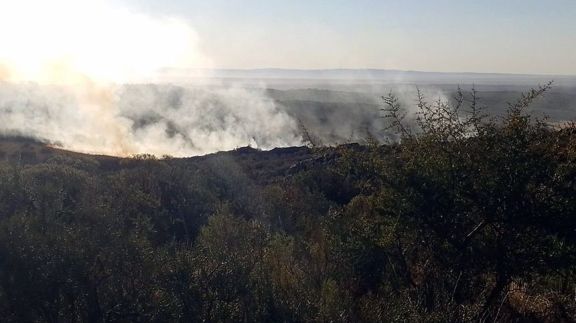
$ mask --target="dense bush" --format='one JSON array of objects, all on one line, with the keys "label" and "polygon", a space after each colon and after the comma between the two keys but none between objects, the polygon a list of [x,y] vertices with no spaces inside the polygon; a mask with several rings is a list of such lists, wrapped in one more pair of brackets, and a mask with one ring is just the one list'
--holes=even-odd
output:
[{"label": "dense bush", "polygon": [[573,125],[553,126],[524,114],[524,109],[548,89],[548,85],[530,92],[509,107],[506,117],[496,120],[483,116],[473,91],[469,97],[460,91],[453,102],[428,102],[420,95],[414,120],[410,120],[393,95],[384,98],[384,115],[390,119],[393,141],[385,145],[347,146],[319,149],[306,161],[279,175],[277,162],[268,175],[265,163],[258,167],[258,179],[246,171],[254,162],[235,159],[233,153],[207,157],[201,162],[144,156],[114,162],[97,157],[57,156],[39,164],[5,163],[0,166],[0,316],[7,322],[68,322],[291,321],[567,321],[576,320],[576,129]]}]

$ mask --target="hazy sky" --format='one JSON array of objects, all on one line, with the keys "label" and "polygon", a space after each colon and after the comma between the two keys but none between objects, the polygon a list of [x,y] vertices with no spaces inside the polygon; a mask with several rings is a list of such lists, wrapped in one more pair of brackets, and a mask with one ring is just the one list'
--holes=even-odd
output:
[{"label": "hazy sky", "polygon": [[576,0],[335,0],[147,0],[121,0],[134,8],[155,14],[175,15],[186,18],[199,32],[202,47],[219,67],[242,68],[265,67],[298,68],[383,68],[437,71],[461,71],[576,74]]},{"label": "hazy sky", "polygon": [[200,49],[213,61],[215,67],[230,68],[378,68],[431,71],[457,71],[568,74],[576,74],[576,0],[331,0],[109,0],[132,11],[153,16],[169,16],[181,18],[198,32]]}]

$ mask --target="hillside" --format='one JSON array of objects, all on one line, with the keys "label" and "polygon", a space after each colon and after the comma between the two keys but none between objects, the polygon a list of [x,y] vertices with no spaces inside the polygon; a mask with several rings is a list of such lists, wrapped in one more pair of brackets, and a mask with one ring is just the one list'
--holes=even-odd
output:
[{"label": "hillside", "polygon": [[350,1],[144,0],[0,0],[0,323],[407,323],[576,323],[576,0],[537,1],[533,0],[435,1],[413,0]]},{"label": "hillside", "polygon": [[[167,157],[161,161],[167,164],[185,167],[202,168],[222,162],[235,165],[235,170],[248,175],[252,179],[259,181],[265,181],[286,175],[293,170],[313,160],[315,156],[309,148],[303,147],[277,148],[267,151],[262,151],[248,147],[243,147],[232,151],[218,153],[201,156],[185,158],[177,158]],[[91,169],[95,172],[119,171],[125,168],[135,167],[140,161],[144,162],[150,158],[156,161],[155,157],[144,155],[138,155],[131,158],[126,158],[98,155],[83,154],[66,150],[35,139],[20,137],[5,136],[0,139],[0,160],[12,165],[18,165],[22,167],[30,167],[40,164],[90,163],[95,166]]]},{"label": "hillside", "polygon": [[545,91],[546,87],[528,92],[496,122],[474,114],[458,115],[459,107],[423,102],[419,132],[402,122],[398,101],[392,95],[383,99],[388,107],[385,111],[400,139],[383,146],[370,139],[366,145],[352,144],[333,147],[293,147],[261,151],[247,147],[198,157],[159,159],[147,154],[126,158],[87,155],[66,151],[34,140],[14,137],[0,139],[0,315],[6,322],[107,322],[274,321],[291,322],[462,321],[547,322],[575,321],[576,234],[576,131],[573,125],[557,128],[526,114],[529,104]]}]

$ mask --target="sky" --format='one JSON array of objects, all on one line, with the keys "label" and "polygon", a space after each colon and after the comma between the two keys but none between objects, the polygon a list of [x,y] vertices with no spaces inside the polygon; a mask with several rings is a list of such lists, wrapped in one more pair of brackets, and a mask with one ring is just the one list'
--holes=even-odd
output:
[{"label": "sky", "polygon": [[576,74],[576,0],[433,0],[224,0],[123,0],[124,4],[134,9],[157,15],[179,16],[189,22],[200,34],[200,46],[219,68],[262,68],[266,67],[314,69],[335,68],[376,68],[452,72],[487,72],[553,74]]},{"label": "sky", "polygon": [[0,78],[17,74],[38,80],[40,74],[47,79],[62,78],[62,67],[98,78],[116,80],[162,67],[323,69],[346,68],[370,68],[446,72],[480,72],[576,75],[576,0],[311,0],[18,0],[0,0]]}]

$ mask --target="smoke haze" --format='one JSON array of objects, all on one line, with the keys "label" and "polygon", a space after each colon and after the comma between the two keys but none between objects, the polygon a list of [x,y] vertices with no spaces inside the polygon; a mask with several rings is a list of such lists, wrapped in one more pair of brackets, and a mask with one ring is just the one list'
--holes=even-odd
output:
[{"label": "smoke haze", "polygon": [[[107,1],[40,0],[0,1],[0,134],[33,137],[70,150],[88,153],[124,156],[145,153],[159,155],[188,156],[232,149],[248,145],[263,149],[303,144],[301,125],[321,143],[330,145],[364,140],[367,136],[382,140],[388,139],[382,131],[386,126],[381,114],[382,103],[380,96],[393,91],[406,108],[415,107],[417,84],[428,99],[448,101],[457,83],[476,84],[483,87],[487,106],[505,107],[505,102],[515,99],[518,92],[553,79],[561,90],[553,96],[556,101],[540,106],[540,110],[558,120],[572,120],[576,114],[560,107],[574,107],[576,77],[459,73],[431,73],[384,70],[286,70],[279,69],[237,70],[214,69],[218,64],[204,54],[202,37],[188,22],[171,17],[153,16],[131,11]],[[414,118],[414,109],[408,116]]]},{"label": "smoke haze", "polygon": [[0,2],[0,133],[35,137],[75,151],[123,156],[142,153],[181,156],[201,154],[249,145],[262,148],[301,144],[296,121],[282,111],[261,91],[244,89],[232,85],[201,89],[163,85],[128,85],[156,81],[157,70],[164,67],[181,68],[211,67],[212,62],[199,49],[199,37],[194,29],[182,21],[171,18],[156,18],[136,13],[114,6],[107,2],[87,3],[82,1],[60,0],[48,1],[25,0],[17,2]]},{"label": "smoke haze", "polygon": [[158,155],[189,156],[236,148],[249,145],[264,149],[301,144],[297,123],[260,90],[249,90],[238,88],[207,89],[167,85],[121,85],[102,88],[52,86],[33,84],[5,84],[0,85],[0,121],[3,133],[30,136],[48,141],[67,149],[83,152],[123,156],[141,153],[149,153]]}]

